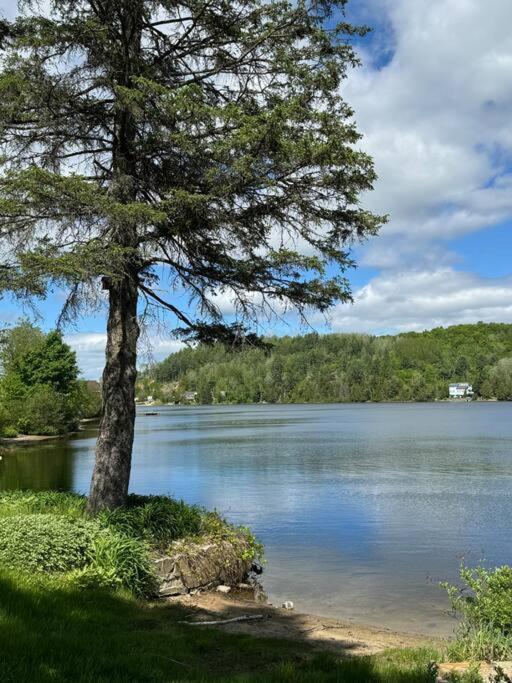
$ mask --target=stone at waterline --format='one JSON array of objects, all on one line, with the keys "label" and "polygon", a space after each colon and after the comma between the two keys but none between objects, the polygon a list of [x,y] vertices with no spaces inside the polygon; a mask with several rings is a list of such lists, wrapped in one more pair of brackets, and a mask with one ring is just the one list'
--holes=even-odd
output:
[{"label": "stone at waterline", "polygon": [[196,589],[209,589],[219,585],[234,586],[246,581],[253,559],[242,559],[249,553],[250,545],[243,537],[238,537],[232,540],[222,539],[205,539],[195,542],[188,540],[177,541],[171,547],[168,554],[155,559],[156,572],[160,582],[160,596],[182,595]]},{"label": "stone at waterline", "polygon": [[218,592],[226,594],[230,592],[231,591],[231,587],[230,586],[220,585],[216,587],[217,592]]}]

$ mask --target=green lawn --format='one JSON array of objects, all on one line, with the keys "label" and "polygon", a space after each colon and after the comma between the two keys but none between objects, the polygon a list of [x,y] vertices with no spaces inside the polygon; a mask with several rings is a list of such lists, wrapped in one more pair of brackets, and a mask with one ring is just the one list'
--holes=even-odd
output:
[{"label": "green lawn", "polygon": [[61,579],[16,575],[3,572],[0,576],[0,676],[1,682],[76,681],[82,682],[169,681],[340,681],[396,683],[421,683],[435,680],[428,670],[428,661],[436,655],[428,650],[392,652],[378,657],[339,662],[332,656],[314,654],[301,644],[273,639],[260,639],[199,628],[191,628],[177,623],[180,619],[193,617],[189,610],[162,603],[154,604],[139,602],[132,597],[99,590],[80,590]]}]

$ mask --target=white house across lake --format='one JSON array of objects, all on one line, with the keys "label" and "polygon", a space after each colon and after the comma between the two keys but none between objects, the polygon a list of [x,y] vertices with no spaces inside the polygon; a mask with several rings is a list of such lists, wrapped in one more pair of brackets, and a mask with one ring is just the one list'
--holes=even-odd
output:
[{"label": "white house across lake", "polygon": [[471,384],[467,383],[453,383],[449,385],[449,398],[462,398],[471,397],[473,394],[473,389]]}]

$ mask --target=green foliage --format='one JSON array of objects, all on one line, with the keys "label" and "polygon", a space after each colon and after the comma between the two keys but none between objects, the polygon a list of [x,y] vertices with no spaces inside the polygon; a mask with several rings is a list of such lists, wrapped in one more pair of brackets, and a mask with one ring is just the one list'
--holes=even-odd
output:
[{"label": "green foliage", "polygon": [[94,537],[89,553],[90,567],[98,579],[100,585],[108,585],[126,588],[139,597],[150,597],[155,595],[157,586],[154,571],[150,559],[149,546],[143,541],[109,529],[105,529]]},{"label": "green foliage", "polygon": [[498,628],[487,625],[469,626],[459,627],[455,640],[449,643],[447,650],[448,657],[453,661],[479,661],[486,660],[491,661],[510,660],[512,657],[512,639]]},{"label": "green foliage", "polygon": [[7,425],[1,432],[0,430],[0,436],[6,438],[15,438],[19,435],[18,429],[12,426]]},{"label": "green foliage", "polygon": [[378,337],[354,334],[310,335],[299,337],[269,338],[271,351],[249,348],[235,352],[222,345],[200,346],[181,350],[143,373],[139,381],[142,395],[150,394],[165,401],[182,401],[185,391],[198,391],[197,402],[204,403],[219,402],[242,403],[263,401],[273,403],[369,401],[423,401],[447,398],[449,382],[466,381],[472,383],[477,396],[503,398],[512,397],[512,325],[479,323],[475,325],[462,325],[394,336]]},{"label": "green foliage", "polygon": [[0,491],[0,518],[9,517],[14,515],[29,514],[47,514],[60,515],[68,517],[84,517],[86,506],[86,498],[77,494],[53,491]]},{"label": "green foliage", "polygon": [[40,347],[44,340],[44,333],[38,328],[26,320],[21,320],[17,326],[9,330],[4,330],[0,338],[0,363],[4,374],[15,372],[24,355],[28,352]]},{"label": "green foliage", "polygon": [[78,385],[80,395],[81,417],[86,419],[99,417],[101,413],[102,403],[102,398],[100,386],[96,382],[92,382],[83,380],[79,380]]},{"label": "green foliage", "polygon": [[66,518],[53,515],[39,513],[8,516],[0,520],[0,565],[17,568],[26,571],[63,572],[83,567],[89,562],[88,553],[95,536],[98,532],[98,524],[92,521]]},{"label": "green foliage", "polygon": [[69,432],[77,428],[79,419],[85,411],[89,409],[91,399],[77,380],[78,370],[74,353],[62,340],[60,333],[52,332],[45,334],[28,323],[24,322],[14,328],[4,333],[0,350],[0,359],[2,370],[0,377],[0,435],[8,436],[20,433],[52,436]]},{"label": "green foliage", "polygon": [[457,654],[464,654],[475,659],[486,659],[507,658],[512,655],[512,567],[506,565],[490,571],[481,567],[473,569],[461,566],[460,575],[463,584],[462,588],[446,584],[442,586],[447,590],[453,610],[461,616],[458,637],[451,650]]},{"label": "green foliage", "polygon": [[126,535],[145,540],[155,547],[165,548],[172,541],[187,535],[193,535],[199,532],[202,522],[202,513],[199,507],[186,505],[183,501],[176,501],[165,496],[139,496],[131,494],[128,498],[126,507],[111,511],[105,510],[99,513],[99,518],[104,525],[117,530]]},{"label": "green foliage", "polygon": [[52,331],[43,337],[42,341],[33,349],[29,349],[19,356],[12,370],[18,374],[23,384],[28,387],[41,386],[50,386],[56,393],[68,394],[75,388],[78,372],[75,352],[71,350],[69,346],[63,342],[61,334],[56,331]]},{"label": "green foliage", "polygon": [[502,358],[494,365],[489,370],[487,379],[484,382],[482,388],[482,394],[487,397],[495,397],[500,400],[512,400],[512,358]]},{"label": "green foliage", "polygon": [[6,491],[0,493],[0,566],[15,566],[21,569],[48,572],[69,572],[68,581],[83,587],[125,588],[139,597],[151,597],[155,591],[155,577],[150,557],[152,551],[158,549],[165,550],[171,542],[182,538],[203,535],[230,540],[234,543],[243,539],[240,549],[243,557],[249,559],[262,554],[262,547],[248,529],[232,527],[218,515],[164,496],[129,496],[127,506],[114,511],[103,511],[91,519],[86,514],[86,498],[75,494],[55,492]]},{"label": "green foliage", "polygon": [[257,539],[249,528],[245,526],[234,526],[230,524],[216,512],[213,512],[204,512],[202,516],[200,534],[216,540],[228,540],[236,546],[239,541],[244,541],[240,545],[241,558],[245,560],[259,559],[262,560],[264,555],[264,545]]},{"label": "green foliage", "polygon": [[17,431],[11,424],[11,417],[7,409],[4,405],[0,404],[0,437],[8,437],[8,438],[17,436]]},{"label": "green foliage", "polygon": [[24,434],[47,435],[51,436],[65,433],[77,428],[78,421],[73,409],[73,403],[68,396],[60,394],[50,385],[37,385],[27,391],[23,404],[22,416],[17,420],[16,425],[17,431]]},{"label": "green foliage", "polygon": [[[371,158],[357,145],[360,137],[340,85],[359,62],[352,39],[366,35],[368,29],[332,19],[341,7],[330,0],[315,4],[246,0],[239,6],[219,0],[202,4],[186,0],[181,8],[163,0],[121,0],[114,5],[86,0],[51,0],[47,5],[24,1],[14,22],[4,21],[0,78],[0,143],[2,150],[0,181],[0,249],[8,239],[12,264],[2,272],[1,286],[22,295],[44,295],[52,281],[71,291],[63,313],[70,318],[97,287],[101,276],[109,279],[112,293],[133,284],[153,303],[169,308],[187,331],[202,339],[239,338],[239,325],[224,324],[212,292],[233,289],[241,317],[255,317],[258,308],[268,313],[276,302],[286,302],[301,312],[312,307],[321,311],[350,298],[350,286],[343,273],[354,265],[348,246],[375,234],[386,219],[360,207],[359,195],[372,189],[376,177]],[[188,291],[192,299],[184,313],[162,297],[162,289]],[[291,246],[298,243],[307,245],[302,254]],[[276,246],[275,234],[282,234],[284,244]]]},{"label": "green foliage", "polygon": [[506,634],[512,633],[512,567],[506,565],[492,570],[488,570],[481,567],[473,569],[462,567],[460,571],[460,576],[464,585],[462,589],[444,584],[448,592],[453,609],[462,615],[466,622],[473,626],[486,625],[491,625],[500,629]]}]

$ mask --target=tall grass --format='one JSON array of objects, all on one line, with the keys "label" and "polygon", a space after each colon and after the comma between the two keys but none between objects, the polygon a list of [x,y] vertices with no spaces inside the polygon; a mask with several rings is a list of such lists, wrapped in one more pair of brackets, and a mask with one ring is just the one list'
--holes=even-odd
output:
[{"label": "tall grass", "polygon": [[41,513],[45,514],[64,515],[68,517],[83,517],[85,513],[86,503],[86,498],[77,494],[52,491],[43,491],[39,492],[29,491],[2,491],[0,494],[0,518],[16,515],[25,514],[34,514]]},{"label": "tall grass", "polygon": [[472,569],[462,566],[460,572],[461,586],[442,585],[447,591],[454,611],[461,617],[460,625],[455,640],[449,647],[449,655],[454,659],[489,660],[512,659],[512,567],[506,565],[490,570],[480,567]]},{"label": "tall grass", "polygon": [[127,535],[106,529],[94,536],[89,552],[90,566],[106,584],[110,582],[112,586],[127,587],[136,597],[153,597],[157,591],[157,583],[152,564],[149,557],[149,548],[145,542]]},{"label": "tall grass", "polygon": [[165,496],[145,496],[129,495],[126,507],[100,513],[99,520],[104,526],[115,529],[129,536],[146,540],[154,547],[165,548],[173,541],[183,537],[199,533],[201,528],[202,512],[199,507],[188,505],[182,501],[177,501]]}]

